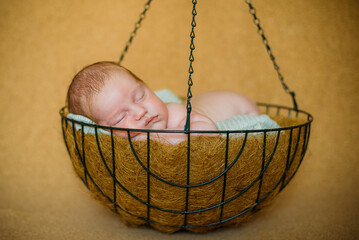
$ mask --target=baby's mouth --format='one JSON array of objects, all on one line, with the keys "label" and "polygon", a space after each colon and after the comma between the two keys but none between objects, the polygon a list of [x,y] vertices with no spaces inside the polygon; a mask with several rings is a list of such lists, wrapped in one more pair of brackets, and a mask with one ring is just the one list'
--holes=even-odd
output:
[{"label": "baby's mouth", "polygon": [[154,116],[153,116],[146,119],[145,124],[146,127],[152,123],[156,122],[158,118],[158,115]]}]

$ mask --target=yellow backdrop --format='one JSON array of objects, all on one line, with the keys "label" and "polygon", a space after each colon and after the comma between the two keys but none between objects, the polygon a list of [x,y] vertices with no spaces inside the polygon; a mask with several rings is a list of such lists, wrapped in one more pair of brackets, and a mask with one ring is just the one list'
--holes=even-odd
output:
[{"label": "yellow backdrop", "polygon": [[[0,239],[167,239],[168,235],[144,228],[128,228],[111,212],[91,198],[73,170],[61,136],[59,109],[64,105],[67,88],[74,74],[85,65],[102,60],[117,60],[142,9],[146,0],[110,0],[96,1],[44,0],[20,1],[2,0],[0,4],[0,178]],[[269,210],[259,213],[248,223],[238,228],[222,229],[202,236],[206,239],[352,239],[358,236],[358,158],[359,118],[358,33],[359,3],[354,0],[306,0],[298,1],[276,0],[257,1],[253,3],[288,86],[296,91],[299,108],[310,112],[315,119],[307,155],[296,177],[280,195]],[[199,1],[195,44],[194,80],[193,93],[217,89],[234,90],[245,94],[257,101],[291,106],[290,97],[284,93],[244,1],[236,0],[217,1],[213,0]],[[154,89],[170,88],[176,95],[185,96],[188,76],[191,11],[191,0],[155,0],[123,63]],[[197,234],[179,233],[170,237],[174,239],[196,239]]]}]

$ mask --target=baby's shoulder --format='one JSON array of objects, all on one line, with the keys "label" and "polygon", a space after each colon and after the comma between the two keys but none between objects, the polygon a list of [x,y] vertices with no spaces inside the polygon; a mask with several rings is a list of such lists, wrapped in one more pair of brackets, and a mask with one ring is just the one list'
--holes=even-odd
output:
[{"label": "baby's shoulder", "polygon": [[175,116],[179,116],[186,115],[187,109],[186,111],[186,107],[182,104],[176,103],[167,103],[167,107],[169,116],[173,115]]},{"label": "baby's shoulder", "polygon": [[185,106],[181,104],[177,103],[167,103],[168,114],[168,118],[167,127],[170,128],[174,128],[178,127],[181,123],[186,117],[186,115],[187,111]]}]

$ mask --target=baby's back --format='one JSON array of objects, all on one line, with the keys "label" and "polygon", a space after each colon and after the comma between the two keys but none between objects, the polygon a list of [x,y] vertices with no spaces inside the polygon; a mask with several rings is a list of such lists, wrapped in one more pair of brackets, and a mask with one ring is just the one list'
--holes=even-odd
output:
[{"label": "baby's back", "polygon": [[259,115],[260,111],[254,102],[247,97],[237,93],[229,91],[213,91],[193,96],[191,103],[194,110],[204,115],[208,116],[211,120],[215,122],[223,120],[231,117],[237,115]]}]

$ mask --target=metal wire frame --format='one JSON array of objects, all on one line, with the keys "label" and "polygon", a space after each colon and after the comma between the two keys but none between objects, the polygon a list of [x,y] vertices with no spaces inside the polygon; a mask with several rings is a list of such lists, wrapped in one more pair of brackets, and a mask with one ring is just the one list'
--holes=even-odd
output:
[{"label": "metal wire frame", "polygon": [[[150,210],[152,208],[166,212],[184,214],[184,220],[183,225],[166,225],[166,226],[186,229],[190,228],[207,227],[224,223],[236,218],[254,209],[263,201],[268,197],[279,187],[280,192],[289,183],[296,173],[304,157],[308,144],[310,135],[311,123],[313,119],[311,115],[303,111],[298,110],[294,92],[289,89],[285,82],[269,46],[255,9],[250,0],[245,1],[249,7],[250,13],[253,17],[253,21],[256,26],[276,71],[285,91],[291,95],[294,107],[293,109],[285,107],[267,104],[258,104],[266,109],[267,114],[271,108],[277,109],[277,115],[283,109],[288,112],[290,118],[293,111],[296,115],[303,114],[307,116],[307,122],[300,125],[283,128],[255,130],[217,131],[191,131],[189,125],[191,108],[190,101],[191,97],[192,75],[194,71],[192,66],[194,59],[193,52],[195,48],[194,43],[195,34],[194,29],[196,26],[195,17],[197,13],[195,8],[197,3],[197,0],[192,0],[193,7],[192,11],[190,57],[190,61],[187,100],[187,119],[185,130],[153,130],[117,128],[88,124],[69,119],[64,114],[64,107],[60,111],[63,135],[66,147],[71,157],[65,132],[69,122],[73,126],[78,123],[81,127],[81,143],[77,143],[75,126],[71,129],[76,152],[84,169],[84,179],[81,178],[87,187],[90,180],[95,187],[108,201],[112,203],[116,212],[120,210],[132,216],[136,217],[149,223],[158,224],[162,224],[151,219]],[[187,134],[187,169],[186,184],[180,184],[167,181],[153,173],[150,169],[150,139],[151,135],[157,133],[172,133]],[[190,184],[190,164],[191,134],[202,133],[225,134],[226,138],[225,165],[223,171],[215,177],[202,183]],[[263,133],[263,149],[261,171],[257,177],[240,192],[234,196],[225,200],[225,194],[227,179],[227,173],[239,159],[245,147],[248,135],[254,133]],[[147,173],[147,201],[142,200],[123,186],[116,177],[115,147],[113,132],[116,130],[126,131],[131,150],[136,160]],[[107,172],[109,173],[113,180],[113,197],[106,195],[96,183],[86,167],[85,135],[84,130],[84,126],[94,127],[97,146],[99,154]],[[162,182],[175,187],[186,188],[186,195],[185,210],[183,211],[161,208],[151,204],[150,182],[151,176]],[[263,182],[263,176],[271,162],[276,151],[281,133],[285,130],[290,130],[285,170],[279,180],[271,190],[261,197],[261,190]],[[191,211],[188,211],[189,188],[203,186],[217,180],[223,176],[222,199],[220,203],[212,206]],[[223,219],[223,209],[224,205],[234,200],[249,190],[256,182],[259,182],[257,197],[255,203],[251,206],[229,218]],[[128,194],[135,200],[147,205],[147,217],[138,216],[122,208],[117,203],[116,185],[118,186]],[[207,211],[218,207],[221,208],[220,216],[218,221],[202,225],[192,226],[187,224],[187,215]],[[147,167],[139,158],[133,146],[130,135],[130,131],[142,132],[147,134]],[[111,138],[112,160],[112,170],[107,164],[104,158],[99,141],[98,132],[98,128],[107,129],[110,133]],[[234,161],[228,165],[228,151],[230,134],[236,134],[239,133],[244,134],[244,139],[242,144]],[[121,64],[124,57],[143,20],[152,0],[148,0],[122,53],[118,64]],[[276,133],[276,138],[275,145],[266,164],[265,162],[266,150],[266,139],[268,133]],[[287,175],[292,165],[298,150],[302,131],[304,132],[304,139],[300,155],[300,161],[291,176]],[[295,142],[294,150],[292,151],[293,130],[298,128],[298,136]],[[79,144],[83,145],[81,154]]]},{"label": "metal wire frame", "polygon": [[[72,134],[76,152],[83,167],[84,173],[83,183],[88,187],[88,181],[91,181],[97,190],[113,205],[116,212],[120,210],[132,216],[145,221],[149,224],[162,224],[151,219],[150,212],[151,208],[170,213],[184,214],[184,220],[183,225],[166,225],[164,226],[186,229],[190,228],[207,227],[221,224],[236,218],[255,208],[275,191],[279,187],[280,192],[288,184],[297,172],[306,152],[310,136],[311,124],[313,118],[309,113],[299,110],[281,106],[259,103],[260,107],[264,108],[267,115],[271,109],[275,109],[278,116],[283,110],[287,112],[288,117],[291,117],[293,112],[297,118],[300,114],[307,117],[307,121],[303,124],[287,127],[273,129],[251,130],[219,131],[203,131],[159,130],[129,129],[102,126],[93,124],[87,124],[66,118],[65,113],[65,107],[60,110],[63,135],[66,147],[71,157],[66,136],[65,131],[69,123],[73,126],[72,130]],[[187,180],[185,185],[167,181],[154,173],[150,170],[150,138],[152,133],[176,133],[188,133],[187,144]],[[190,184],[190,146],[191,148],[190,136],[194,133],[202,133],[225,134],[226,139],[225,166],[223,171],[215,177],[202,183]],[[226,174],[238,160],[242,153],[246,143],[248,135],[254,133],[263,133],[263,149],[262,166],[261,171],[257,177],[241,191],[234,196],[225,200],[225,192],[227,180]],[[115,174],[115,155],[116,147],[114,143],[114,130],[128,131],[127,138],[133,154],[136,160],[147,173],[147,200],[145,201],[139,198],[120,183]],[[113,197],[106,195],[96,183],[86,167],[86,153],[84,145],[85,137],[84,126],[94,127],[97,146],[99,154],[106,170],[113,180]],[[151,203],[150,180],[151,176],[166,184],[182,188],[186,188],[186,197],[185,210],[181,211],[170,209],[161,208]],[[263,176],[271,162],[276,151],[281,134],[285,130],[289,130],[290,134],[287,152],[286,167],[281,177],[271,190],[261,197],[261,188],[263,181]],[[200,209],[188,211],[189,188],[203,186],[212,182],[223,176],[222,199],[220,203],[212,206]],[[244,194],[257,182],[259,182],[259,186],[256,200],[254,204],[231,217],[223,219],[223,206]],[[147,206],[147,217],[138,216],[122,208],[117,202],[116,186],[118,186],[128,194],[135,200]],[[222,209],[218,221],[202,225],[187,225],[187,215],[207,211],[219,207]],[[147,160],[141,160],[134,149],[130,135],[130,131],[145,132],[147,135]],[[104,158],[100,144],[98,134],[98,127],[109,130],[111,138],[112,160],[112,168],[111,170]],[[228,165],[228,151],[230,134],[240,133],[244,134],[244,139],[236,157],[232,163]],[[267,162],[265,162],[266,148],[266,139],[268,133],[276,133],[275,145],[271,153]],[[298,150],[301,151],[299,162],[292,175],[288,176],[288,171],[291,167]],[[75,124],[80,124],[81,128],[81,143],[76,142],[76,135]],[[302,131],[304,132],[302,149],[298,149]],[[298,135],[297,139],[292,139],[294,129],[298,129]],[[292,151],[292,144],[293,140],[295,145]],[[82,151],[80,151],[79,144],[81,144]],[[144,161],[148,164],[145,167]]]},{"label": "metal wire frame", "polygon": [[146,12],[149,10],[152,0],[148,0],[145,5],[144,8],[144,9],[139,16],[139,20],[136,22],[134,30],[131,32],[130,37],[125,46],[118,61],[118,65],[122,65],[121,64],[128,50],[131,45],[133,40],[136,35],[138,30],[141,26],[142,21],[144,20],[146,16]]},{"label": "metal wire frame", "polygon": [[[269,46],[269,42],[267,38],[264,33],[264,30],[260,24],[260,19],[257,15],[256,9],[253,5],[252,0],[245,0],[244,2],[248,5],[249,9],[249,13],[253,16],[253,22],[257,28],[257,31],[260,36],[276,72],[284,90],[287,93],[291,96],[293,104],[293,108],[298,111],[298,105],[295,96],[295,92],[289,89],[288,85],[285,83],[284,78],[277,63],[276,59],[273,54],[272,48]],[[197,14],[196,6],[197,4],[197,0],[192,0],[192,16],[191,25],[190,42],[189,67],[188,72],[189,74],[187,83],[188,87],[187,94],[187,102],[186,106],[187,112],[187,117],[184,129],[187,133],[190,129],[190,117],[192,109],[191,102],[192,94],[191,89],[193,85],[193,79],[192,74],[194,73],[194,69],[193,64],[195,59],[194,57],[195,43],[194,45],[195,33],[195,29],[197,25],[195,18]],[[148,0],[146,3],[138,21],[136,22],[134,30],[131,32],[130,37],[126,44],[124,49],[118,62],[119,66],[121,64],[138,30],[141,26],[141,23],[144,19],[152,1],[153,0]]]}]

